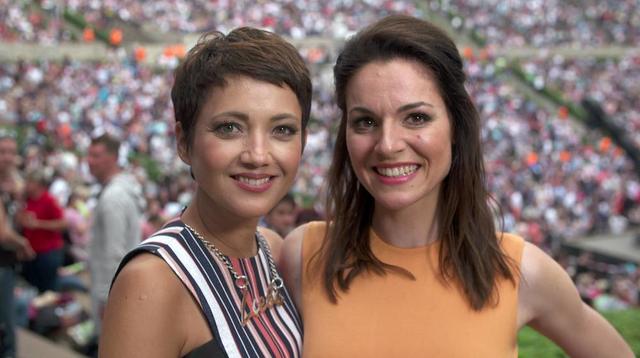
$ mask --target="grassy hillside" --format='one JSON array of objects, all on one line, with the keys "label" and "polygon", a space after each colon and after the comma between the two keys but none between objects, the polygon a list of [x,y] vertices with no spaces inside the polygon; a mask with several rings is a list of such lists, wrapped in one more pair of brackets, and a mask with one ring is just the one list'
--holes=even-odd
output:
[{"label": "grassy hillside", "polygon": [[[527,327],[521,331],[518,338],[519,344],[519,357],[525,358],[550,357],[567,357],[554,343],[539,334],[535,331]],[[623,336],[630,346],[636,355],[640,357],[640,309],[613,312],[602,313]]]}]

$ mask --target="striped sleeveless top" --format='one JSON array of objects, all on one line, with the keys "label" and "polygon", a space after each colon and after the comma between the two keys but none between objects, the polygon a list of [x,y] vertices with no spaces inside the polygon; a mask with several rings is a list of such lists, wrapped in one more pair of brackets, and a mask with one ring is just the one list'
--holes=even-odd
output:
[{"label": "striped sleeveless top", "polygon": [[[242,325],[242,292],[234,284],[234,280],[225,264],[209,252],[202,242],[187,228],[181,220],[176,219],[145,240],[135,249],[126,255],[119,267],[118,272],[135,256],[143,252],[151,253],[163,259],[181,281],[200,307],[214,338],[217,356],[238,357],[301,357],[302,327],[299,315],[286,288],[282,288],[283,304],[268,309],[249,319],[246,325]],[[251,292],[262,297],[266,296],[269,283],[270,270],[267,255],[260,249],[256,256],[247,258],[227,257],[238,274],[247,276]]]}]

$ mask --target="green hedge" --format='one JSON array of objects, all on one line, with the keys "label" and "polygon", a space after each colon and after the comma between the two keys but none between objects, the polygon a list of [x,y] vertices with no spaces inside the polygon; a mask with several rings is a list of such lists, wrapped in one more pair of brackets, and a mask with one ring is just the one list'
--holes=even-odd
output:
[{"label": "green hedge", "polygon": [[81,14],[70,11],[66,8],[63,15],[66,21],[77,27],[82,30],[88,27],[93,27],[95,34],[96,38],[106,43],[106,44],[110,44],[108,31],[101,29],[96,29],[95,27],[91,26]]},{"label": "green hedge", "polygon": [[513,74],[529,85],[533,89],[558,106],[565,106],[574,117],[582,121],[587,120],[587,115],[585,111],[581,106],[569,101],[565,100],[564,96],[558,91],[546,86],[541,89],[538,89],[533,86],[534,79],[532,75],[526,73],[517,62],[511,62],[508,66],[511,70]]}]

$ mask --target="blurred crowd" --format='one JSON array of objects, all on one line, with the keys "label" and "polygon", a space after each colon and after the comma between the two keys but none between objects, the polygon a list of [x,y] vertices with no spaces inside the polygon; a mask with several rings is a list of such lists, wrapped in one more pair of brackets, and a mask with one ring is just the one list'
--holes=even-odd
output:
[{"label": "blurred crowd", "polygon": [[567,58],[557,55],[534,59],[530,59],[522,64],[525,73],[533,78],[533,82],[540,88],[547,86],[560,92],[568,100],[578,103],[585,97],[591,98],[602,104],[604,112],[628,135],[630,140],[638,147],[640,147],[640,106],[636,103],[640,95],[640,56],[627,55],[619,59],[575,58]]},{"label": "blurred crowd", "polygon": [[601,232],[619,233],[640,222],[640,183],[631,163],[620,149],[613,144],[610,139],[569,119],[567,113],[561,110],[553,112],[521,95],[495,73],[501,70],[492,62],[468,61],[467,70],[470,77],[469,88],[484,120],[483,137],[486,144],[485,155],[491,190],[503,211],[506,229],[518,232],[539,245],[550,248],[562,239],[574,239],[590,234]]},{"label": "blurred crowd", "polygon": [[[20,144],[20,173],[25,174],[40,170],[45,187],[63,211],[67,223],[65,264],[92,260],[88,251],[91,217],[100,187],[88,170],[87,153],[92,139],[106,132],[122,140],[120,163],[141,182],[146,203],[141,241],[179,213],[190,200],[193,184],[186,167],[175,155],[174,121],[170,93],[176,59],[148,66],[120,48],[99,62],[60,61],[24,61],[0,64],[0,132],[12,132]],[[550,109],[521,94],[506,78],[508,70],[503,60],[490,57],[487,52],[484,57],[465,56],[468,88],[480,112],[489,187],[503,218],[502,229],[517,233],[550,252],[556,253],[561,243],[596,233],[620,233],[640,224],[640,181],[629,158],[612,140],[570,119],[566,108]],[[414,3],[397,0],[346,1],[332,0],[320,3],[306,0],[272,2],[223,0],[213,1],[164,0],[155,2],[67,0],[16,1],[0,0],[0,40],[51,43],[72,39],[61,19],[63,6],[83,14],[91,23],[108,25],[114,18],[140,26],[151,20],[160,31],[190,33],[216,28],[223,31],[241,25],[258,25],[297,39],[313,36],[340,40],[373,19],[394,11],[420,15]],[[576,3],[572,1],[430,1],[430,11],[453,11],[466,20],[452,25],[477,30],[491,43],[518,46],[634,44],[640,40],[640,3],[633,0]],[[299,49],[312,70],[314,89],[311,118],[301,167],[291,193],[263,219],[262,223],[284,235],[296,225],[324,217],[324,180],[331,158],[336,128],[341,114],[334,103],[332,66],[336,44],[331,41],[319,43],[300,42]],[[545,86],[558,90],[569,100],[578,103],[586,96],[594,98],[640,147],[640,112],[634,101],[640,97],[640,58],[631,56],[615,59],[573,59],[551,56],[522,62],[522,67],[538,88]],[[634,264],[604,264],[587,255],[557,257],[574,279],[584,299],[599,308],[617,309],[639,305],[640,269]]]},{"label": "blurred crowd", "polygon": [[491,0],[438,0],[430,2],[430,8],[451,17],[452,25],[457,28],[477,32],[488,44],[517,47],[530,46],[542,48],[563,45],[590,47],[618,45],[635,46],[640,40],[640,3],[636,0],[581,0],[513,0],[509,1]]},{"label": "blurred crowd", "polygon": [[0,41],[17,42],[33,42],[48,45],[71,40],[73,35],[65,28],[64,20],[62,17],[62,8],[58,8],[52,5],[56,3],[55,1],[42,1],[42,7],[38,6],[38,2],[30,1],[0,0]]},{"label": "blurred crowd", "polygon": [[[160,33],[192,34],[214,29],[225,31],[235,27],[247,25],[263,27],[295,39],[311,37],[344,38],[372,20],[391,13],[402,13],[418,16],[426,15],[419,2],[399,0],[332,0],[320,2],[307,0],[256,1],[252,0],[168,0],[145,2],[126,0],[95,1],[91,0],[0,0],[0,40],[37,42],[47,44],[72,40],[77,37],[65,26],[63,16],[65,10],[78,14],[95,27],[105,29],[124,23],[136,28],[143,28]],[[618,45],[634,46],[640,39],[640,3],[635,0],[578,1],[574,0],[529,1],[525,0],[504,1],[492,0],[430,0],[424,9],[451,17],[451,24],[458,29],[477,32],[488,44],[519,47],[523,46],[546,47],[564,45],[584,47]]]},{"label": "blurred crowd", "polygon": [[215,29],[225,32],[238,26],[256,26],[271,30],[295,39],[311,37],[343,38],[375,19],[391,13],[403,13],[421,17],[420,10],[413,1],[393,0],[379,0],[357,1],[332,0],[320,2],[307,0],[282,0],[274,1],[230,0],[168,0],[145,2],[126,0],[108,0],[104,1],[82,0],[54,0],[22,1],[0,0],[0,39],[7,41],[26,41],[46,43],[52,43],[69,40],[72,35],[64,28],[63,13],[67,10],[82,15],[87,22],[98,28],[108,28],[119,23],[125,23],[134,27],[147,26],[147,30],[162,33],[198,33]]}]

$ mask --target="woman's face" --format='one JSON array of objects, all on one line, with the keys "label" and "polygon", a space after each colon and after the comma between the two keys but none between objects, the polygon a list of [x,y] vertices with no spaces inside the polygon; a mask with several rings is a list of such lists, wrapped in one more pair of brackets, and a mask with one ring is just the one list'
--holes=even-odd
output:
[{"label": "woman's face", "polygon": [[301,156],[302,146],[301,108],[294,92],[287,86],[281,87],[244,76],[229,76],[225,87],[214,87],[210,92],[196,120],[191,148],[187,150],[181,127],[177,128],[180,145],[180,156],[184,162],[191,166],[198,186],[198,193],[212,211],[243,217],[258,217],[267,213],[286,193],[294,180]]},{"label": "woman's face", "polygon": [[366,188],[376,201],[376,209],[380,206],[388,210],[399,210],[411,207],[421,209],[436,208],[440,184],[448,174],[452,159],[451,127],[448,112],[433,76],[425,67],[417,62],[403,59],[394,59],[386,62],[377,61],[367,64],[355,74],[348,84],[346,91],[346,141],[352,167],[361,184]]}]

